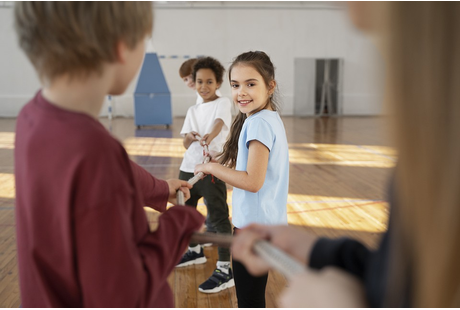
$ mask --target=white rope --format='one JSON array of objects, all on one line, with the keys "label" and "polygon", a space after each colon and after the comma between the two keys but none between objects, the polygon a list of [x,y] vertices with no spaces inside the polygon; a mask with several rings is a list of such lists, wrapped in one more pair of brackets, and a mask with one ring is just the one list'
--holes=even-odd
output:
[{"label": "white rope", "polygon": [[[254,245],[253,249],[256,254],[267,262],[270,266],[272,268],[283,274],[289,281],[294,276],[307,270],[306,266],[302,264],[280,249],[265,240],[259,240]],[[229,234],[209,233],[194,233],[191,238],[191,242],[196,243],[212,243],[220,247],[231,247],[233,236]]]}]

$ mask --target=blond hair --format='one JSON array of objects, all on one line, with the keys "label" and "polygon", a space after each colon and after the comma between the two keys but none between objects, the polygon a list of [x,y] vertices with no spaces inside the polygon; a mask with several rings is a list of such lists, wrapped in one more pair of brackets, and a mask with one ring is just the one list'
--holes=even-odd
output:
[{"label": "blond hair", "polygon": [[[404,264],[410,269],[412,293],[412,307],[460,307],[460,247],[458,241],[460,237],[460,17],[460,2],[392,2],[383,4],[383,17],[380,24],[387,63],[387,98],[394,114],[395,140],[399,154],[396,181],[398,197],[398,210],[391,210],[398,213],[398,226],[401,236],[394,235],[400,243],[397,250],[404,253]],[[392,264],[393,275],[398,267]]]},{"label": "blond hair", "polygon": [[15,26],[18,36],[20,46],[36,69],[41,79],[45,78],[51,80],[60,75],[67,74],[72,76],[83,75],[93,72],[100,72],[104,62],[114,62],[116,58],[116,46],[121,40],[130,48],[134,48],[140,40],[152,32],[153,20],[153,10],[151,2],[45,2],[15,2]]}]

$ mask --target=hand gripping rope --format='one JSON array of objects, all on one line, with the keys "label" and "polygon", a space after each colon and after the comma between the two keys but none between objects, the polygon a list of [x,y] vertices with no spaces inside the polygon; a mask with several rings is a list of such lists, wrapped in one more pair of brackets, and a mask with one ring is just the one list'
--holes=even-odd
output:
[{"label": "hand gripping rope", "polygon": [[[306,267],[278,248],[269,243],[268,241],[260,240],[254,244],[253,250],[273,268],[281,273],[289,280],[295,275],[307,271]],[[232,235],[209,233],[199,233],[197,232],[192,235],[191,242],[198,243],[212,243],[216,244],[220,247],[230,247],[233,239]],[[209,152],[208,145],[203,142],[199,142],[203,147],[203,163],[208,163],[211,159]],[[204,172],[200,172],[187,181],[189,184],[193,185],[199,181],[204,176]],[[176,198],[179,205],[185,205],[184,197],[184,193],[178,189]]]},{"label": "hand gripping rope", "polygon": [[[257,255],[263,259],[274,269],[281,273],[289,280],[296,275],[307,271],[307,267],[302,264],[280,249],[274,246],[266,240],[259,240],[253,245],[253,250]],[[197,233],[197,232],[192,235],[191,242],[196,243],[212,243],[216,244],[220,247],[230,247],[232,243],[233,237],[232,235],[211,233]]]}]

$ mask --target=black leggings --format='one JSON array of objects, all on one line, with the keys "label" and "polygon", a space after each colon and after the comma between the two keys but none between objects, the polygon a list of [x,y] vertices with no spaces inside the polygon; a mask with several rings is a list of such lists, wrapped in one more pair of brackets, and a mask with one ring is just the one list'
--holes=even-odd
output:
[{"label": "black leggings", "polygon": [[[243,264],[233,259],[233,272],[236,292],[238,303],[239,308],[266,308],[265,298],[265,294],[266,286],[268,278],[268,273],[262,276],[256,277],[251,275],[244,266]],[[239,228],[234,228],[234,234],[238,229]]]}]

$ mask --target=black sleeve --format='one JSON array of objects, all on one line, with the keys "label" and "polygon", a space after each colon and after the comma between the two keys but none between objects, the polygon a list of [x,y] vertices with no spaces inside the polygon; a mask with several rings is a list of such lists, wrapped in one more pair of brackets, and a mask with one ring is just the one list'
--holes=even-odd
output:
[{"label": "black sleeve", "polygon": [[309,266],[316,269],[320,269],[326,266],[335,266],[344,269],[362,279],[363,279],[368,261],[371,255],[371,251],[358,241],[347,238],[334,239],[320,238],[315,244],[311,253],[309,262]]},{"label": "black sleeve", "polygon": [[[369,307],[381,307],[385,305],[385,302],[389,270],[389,265],[391,245],[399,240],[394,237],[399,235],[394,225],[396,207],[395,198],[395,181],[393,176],[390,180],[388,188],[388,200],[392,210],[389,220],[388,229],[383,235],[378,248],[372,251],[367,248],[361,243],[355,240],[343,237],[339,239],[320,238],[315,244],[310,254],[309,265],[311,268],[320,269],[327,266],[333,266],[341,268],[350,273],[360,278],[363,282]],[[410,305],[410,283],[404,283],[397,286],[402,288],[398,293],[397,299],[402,301],[397,303],[397,307]],[[410,277],[401,275],[401,281],[409,281]]]}]

